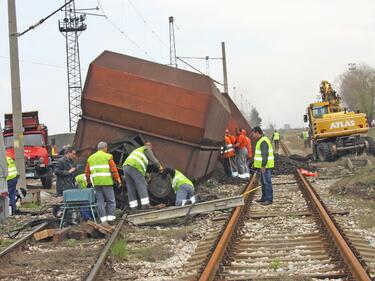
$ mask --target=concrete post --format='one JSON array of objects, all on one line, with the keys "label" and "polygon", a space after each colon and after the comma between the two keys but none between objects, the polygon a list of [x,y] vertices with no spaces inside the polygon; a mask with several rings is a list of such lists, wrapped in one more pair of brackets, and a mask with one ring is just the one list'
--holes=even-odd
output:
[{"label": "concrete post", "polygon": [[22,121],[22,105],[21,101],[20,78],[19,66],[18,43],[17,23],[16,16],[16,7],[15,0],[8,0],[8,11],[9,33],[10,64],[11,76],[12,98],[13,127],[14,142],[15,160],[16,166],[20,177],[18,181],[18,188],[22,187],[26,188],[25,168],[24,153],[23,130],[24,132]]}]

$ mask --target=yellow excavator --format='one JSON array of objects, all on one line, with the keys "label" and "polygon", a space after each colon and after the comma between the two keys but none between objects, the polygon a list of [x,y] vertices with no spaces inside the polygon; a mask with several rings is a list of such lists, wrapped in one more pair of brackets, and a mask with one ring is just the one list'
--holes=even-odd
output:
[{"label": "yellow excavator", "polygon": [[314,160],[321,161],[333,161],[343,155],[355,153],[359,154],[364,153],[375,155],[375,142],[373,138],[365,135],[369,129],[367,117],[364,113],[350,111],[342,107],[341,98],[333,89],[330,83],[324,80],[320,85],[321,102],[311,103],[307,109],[307,113],[304,117],[304,122],[309,122],[309,135],[311,139]]}]

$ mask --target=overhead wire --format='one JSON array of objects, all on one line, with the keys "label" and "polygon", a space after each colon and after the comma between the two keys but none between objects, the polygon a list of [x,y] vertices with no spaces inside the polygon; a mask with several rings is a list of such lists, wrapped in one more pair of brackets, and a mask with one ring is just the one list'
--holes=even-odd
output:
[{"label": "overhead wire", "polygon": [[[26,60],[20,59],[20,62],[25,63],[33,64],[38,65],[51,67],[55,68],[59,68],[61,69],[66,68],[66,66],[50,64],[46,63],[39,62],[28,60]],[[0,55],[0,58],[10,60],[10,58],[9,57]]]},{"label": "overhead wire", "polygon": [[137,43],[127,34],[110,19],[109,19],[102,6],[99,0],[97,0],[97,2],[100,8],[101,9],[104,16],[109,23],[118,31],[126,38],[135,46],[151,59],[154,60],[146,50],[144,49]]},{"label": "overhead wire", "polygon": [[159,42],[163,45],[168,49],[169,49],[169,47],[161,38],[156,32],[150,25],[139,11],[132,2],[131,0],[128,0],[128,2],[135,12],[141,19],[145,25],[147,27],[148,27],[151,32]]}]

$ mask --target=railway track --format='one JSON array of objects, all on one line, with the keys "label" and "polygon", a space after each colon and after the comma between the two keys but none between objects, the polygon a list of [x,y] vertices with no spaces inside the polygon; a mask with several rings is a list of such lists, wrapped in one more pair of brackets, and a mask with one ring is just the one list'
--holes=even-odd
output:
[{"label": "railway track", "polygon": [[[375,280],[375,249],[370,247],[368,242],[359,233],[347,228],[341,228],[336,221],[333,214],[323,202],[310,183],[300,172],[296,171],[295,175],[280,176],[273,178],[274,188],[274,203],[266,207],[253,202],[253,192],[246,196],[246,203],[244,207],[239,207],[232,211],[231,215],[223,225],[222,229],[218,228],[209,233],[206,239],[200,243],[178,280],[312,280]],[[253,176],[245,191],[252,190],[257,186],[257,180]],[[283,154],[290,155],[286,146],[282,143]]]},{"label": "railway track", "polygon": [[9,246],[0,252],[0,258],[2,265],[0,269],[0,280],[85,280],[90,281],[95,280],[99,280],[98,277],[110,251],[111,247],[116,240],[127,216],[125,214],[120,220],[111,236],[106,239],[67,240],[56,245],[51,242],[43,242],[35,243],[33,240],[33,234],[45,228],[48,224],[42,224],[38,226],[26,235]]}]

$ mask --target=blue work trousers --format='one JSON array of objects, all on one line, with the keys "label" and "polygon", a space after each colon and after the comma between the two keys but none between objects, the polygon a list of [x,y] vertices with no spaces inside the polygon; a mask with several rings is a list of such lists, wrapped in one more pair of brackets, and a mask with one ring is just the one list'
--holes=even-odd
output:
[{"label": "blue work trousers", "polygon": [[10,205],[12,210],[12,214],[15,214],[16,210],[16,188],[18,180],[17,176],[16,178],[12,179],[7,181],[9,197],[9,205]]},{"label": "blue work trousers", "polygon": [[262,195],[261,199],[262,201],[266,201],[273,202],[273,191],[271,175],[271,169],[266,169],[264,173],[261,173],[261,179],[262,191]]},{"label": "blue work trousers", "polygon": [[182,184],[176,193],[176,200],[175,205],[177,206],[181,206],[183,202],[183,200],[185,200],[189,199],[194,196],[194,187],[188,184]]}]

